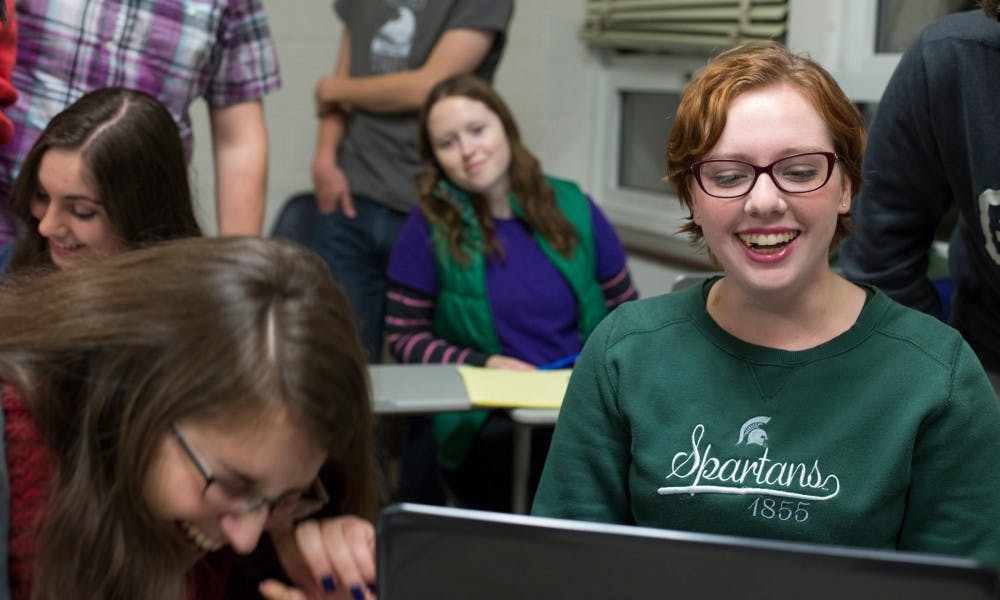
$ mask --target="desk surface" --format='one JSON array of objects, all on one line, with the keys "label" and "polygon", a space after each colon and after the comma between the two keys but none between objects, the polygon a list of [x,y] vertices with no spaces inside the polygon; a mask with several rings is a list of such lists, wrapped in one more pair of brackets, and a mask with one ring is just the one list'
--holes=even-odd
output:
[{"label": "desk surface", "polygon": [[[432,414],[442,412],[464,411],[472,409],[465,385],[455,364],[391,364],[369,366],[372,389],[374,413],[381,415]],[[528,512],[528,477],[530,466],[531,426],[552,425],[556,422],[559,410],[522,408],[508,410],[511,420],[515,423],[512,483],[512,505],[516,513]]]},{"label": "desk surface", "polygon": [[390,364],[369,366],[374,404],[374,411],[378,414],[415,414],[470,410],[471,406],[464,384],[454,364]]},{"label": "desk surface", "polygon": [[[463,411],[472,409],[465,386],[454,364],[381,364],[368,366],[372,385],[374,413],[386,415],[425,414],[443,412]],[[508,411],[513,421],[529,425],[539,425],[554,424],[558,415],[558,409],[519,408]]]}]

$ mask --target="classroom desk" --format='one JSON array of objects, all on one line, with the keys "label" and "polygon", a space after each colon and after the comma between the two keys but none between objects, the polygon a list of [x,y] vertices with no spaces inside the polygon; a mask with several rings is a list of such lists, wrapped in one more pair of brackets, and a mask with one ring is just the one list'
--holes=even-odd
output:
[{"label": "classroom desk", "polygon": [[[454,364],[380,364],[368,366],[372,387],[374,413],[381,415],[406,415],[461,411],[473,409],[462,380]],[[524,514],[528,512],[528,482],[530,474],[531,442],[531,427],[553,425],[558,417],[558,409],[537,409],[519,408],[508,411],[514,425],[512,476],[512,508],[515,513]]]},{"label": "classroom desk", "polygon": [[373,406],[375,414],[389,415],[431,414],[441,412],[466,411],[472,408],[463,382],[454,364],[380,364],[368,366],[372,386]]},{"label": "classroom desk", "polygon": [[536,426],[543,426],[554,425],[557,419],[559,410],[555,409],[518,408],[510,410],[509,414],[514,424],[513,453],[512,512],[519,514],[528,514],[530,507],[528,505],[530,469],[531,465],[531,429]]}]

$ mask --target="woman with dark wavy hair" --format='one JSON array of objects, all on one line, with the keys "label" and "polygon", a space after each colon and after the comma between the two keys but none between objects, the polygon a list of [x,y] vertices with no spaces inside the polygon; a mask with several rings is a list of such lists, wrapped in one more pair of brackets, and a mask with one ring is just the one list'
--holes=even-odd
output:
[{"label": "woman with dark wavy hair", "polygon": [[[260,587],[267,598],[320,597],[338,587],[342,597],[370,597],[366,584],[374,581],[373,527],[366,519],[346,516],[320,521],[309,517],[327,504],[329,514],[373,518],[378,504],[370,437],[372,419],[365,358],[346,299],[318,257],[290,243],[254,238],[195,238],[164,243],[38,277],[17,275],[0,288],[0,380],[5,478],[2,521],[10,526],[0,545],[9,572],[0,596],[18,599],[99,598],[175,600],[221,598],[235,554],[250,554],[267,531],[298,590],[293,594],[276,580]],[[317,478],[322,464],[329,477]]]},{"label": "woman with dark wavy hair", "polygon": [[[390,349],[401,363],[457,363],[495,368],[532,369],[576,354],[597,323],[612,309],[635,296],[623,250],[614,230],[594,203],[574,182],[545,176],[537,159],[525,148],[513,116],[501,97],[488,83],[468,74],[441,81],[430,93],[420,116],[419,144],[425,168],[419,182],[421,201],[401,230],[390,262],[386,328]],[[435,416],[434,425],[438,461],[456,499],[465,506],[509,510],[510,423],[503,412]],[[405,499],[408,485],[427,479],[404,469],[401,485]],[[432,453],[434,449],[406,451],[404,468],[412,458]],[[542,454],[548,441],[535,445]]]},{"label": "woman with dark wavy hair", "polygon": [[71,267],[92,259],[170,239],[201,235],[194,211],[182,141],[175,121],[161,103],[144,92],[122,88],[103,88],[84,95],[51,120],[26,157],[12,191],[11,208],[21,223],[18,241],[10,267],[11,272],[26,268]]}]

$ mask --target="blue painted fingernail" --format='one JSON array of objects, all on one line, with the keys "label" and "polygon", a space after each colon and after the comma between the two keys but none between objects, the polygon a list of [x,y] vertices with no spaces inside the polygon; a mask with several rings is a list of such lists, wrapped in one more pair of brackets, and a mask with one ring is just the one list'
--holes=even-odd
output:
[{"label": "blue painted fingernail", "polygon": [[364,600],[364,593],[360,586],[356,585],[350,588],[352,598],[355,600]]},{"label": "blue painted fingernail", "polygon": [[322,577],[321,582],[324,592],[329,593],[335,592],[336,587],[332,576],[329,575]]},{"label": "blue painted fingernail", "polygon": [[367,583],[367,586],[369,590],[373,595],[377,595],[377,587],[376,583],[372,582],[373,583]]}]

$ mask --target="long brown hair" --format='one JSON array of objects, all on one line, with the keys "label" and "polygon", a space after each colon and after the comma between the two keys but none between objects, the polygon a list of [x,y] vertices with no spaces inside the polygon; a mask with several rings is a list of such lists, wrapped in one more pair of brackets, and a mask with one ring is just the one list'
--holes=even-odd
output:
[{"label": "long brown hair", "polygon": [[52,263],[45,240],[38,232],[39,220],[31,213],[31,202],[39,193],[38,171],[43,157],[49,149],[79,150],[87,173],[97,189],[111,225],[125,249],[135,249],[158,241],[201,235],[200,228],[195,217],[183,146],[177,125],[165,107],[153,97],[141,91],[113,87],[99,89],[84,95],[52,119],[28,153],[11,192],[11,209],[20,221],[18,241],[10,266],[11,272],[30,267],[50,267]]},{"label": "long brown hair", "polygon": [[317,256],[291,243],[255,238],[191,238],[127,252],[74,269],[41,276],[16,276],[0,290],[0,380],[16,385],[55,454],[55,474],[40,532],[32,598],[49,600],[70,594],[82,598],[150,598],[176,600],[185,594],[187,559],[175,526],[155,520],[142,492],[158,445],[174,422],[187,418],[213,422],[221,416],[238,426],[277,409],[285,410],[302,431],[327,451],[339,495],[331,498],[336,512],[374,516],[378,500],[370,433],[372,422],[366,362],[347,300]]},{"label": "long brown hair", "polygon": [[[838,161],[847,177],[852,194],[857,194],[862,184],[862,155],[865,145],[865,126],[861,115],[827,71],[810,59],[793,54],[777,42],[760,42],[742,45],[728,50],[711,59],[705,68],[686,89],[677,110],[675,122],[667,144],[667,178],[676,188],[681,203],[690,211],[693,198],[691,190],[693,183],[691,164],[705,157],[715,145],[725,129],[729,107],[736,97],[747,91],[785,83],[794,87],[809,99],[828,127]],[[850,215],[839,215],[831,246],[831,251],[851,230]],[[703,238],[701,227],[688,216],[688,221],[679,231],[687,233],[698,244]]]},{"label": "long brown hair", "polygon": [[[449,182],[434,153],[428,128],[428,115],[436,103],[448,97],[465,97],[482,103],[500,119],[510,146],[511,161],[508,169],[511,189],[524,211],[524,218],[533,231],[541,235],[555,250],[568,257],[572,256],[578,241],[578,234],[557,206],[552,188],[545,182],[539,161],[523,144],[518,128],[511,112],[504,101],[491,85],[474,75],[462,74],[443,80],[432,89],[421,110],[419,121],[419,145],[424,168],[418,179],[421,207],[428,220],[439,225],[447,232],[449,249],[457,261],[467,262],[470,258],[463,248],[465,224],[456,200],[441,183]],[[494,223],[486,198],[469,192],[468,196],[483,232],[483,250],[488,254],[503,255],[503,248],[494,235]]]}]

